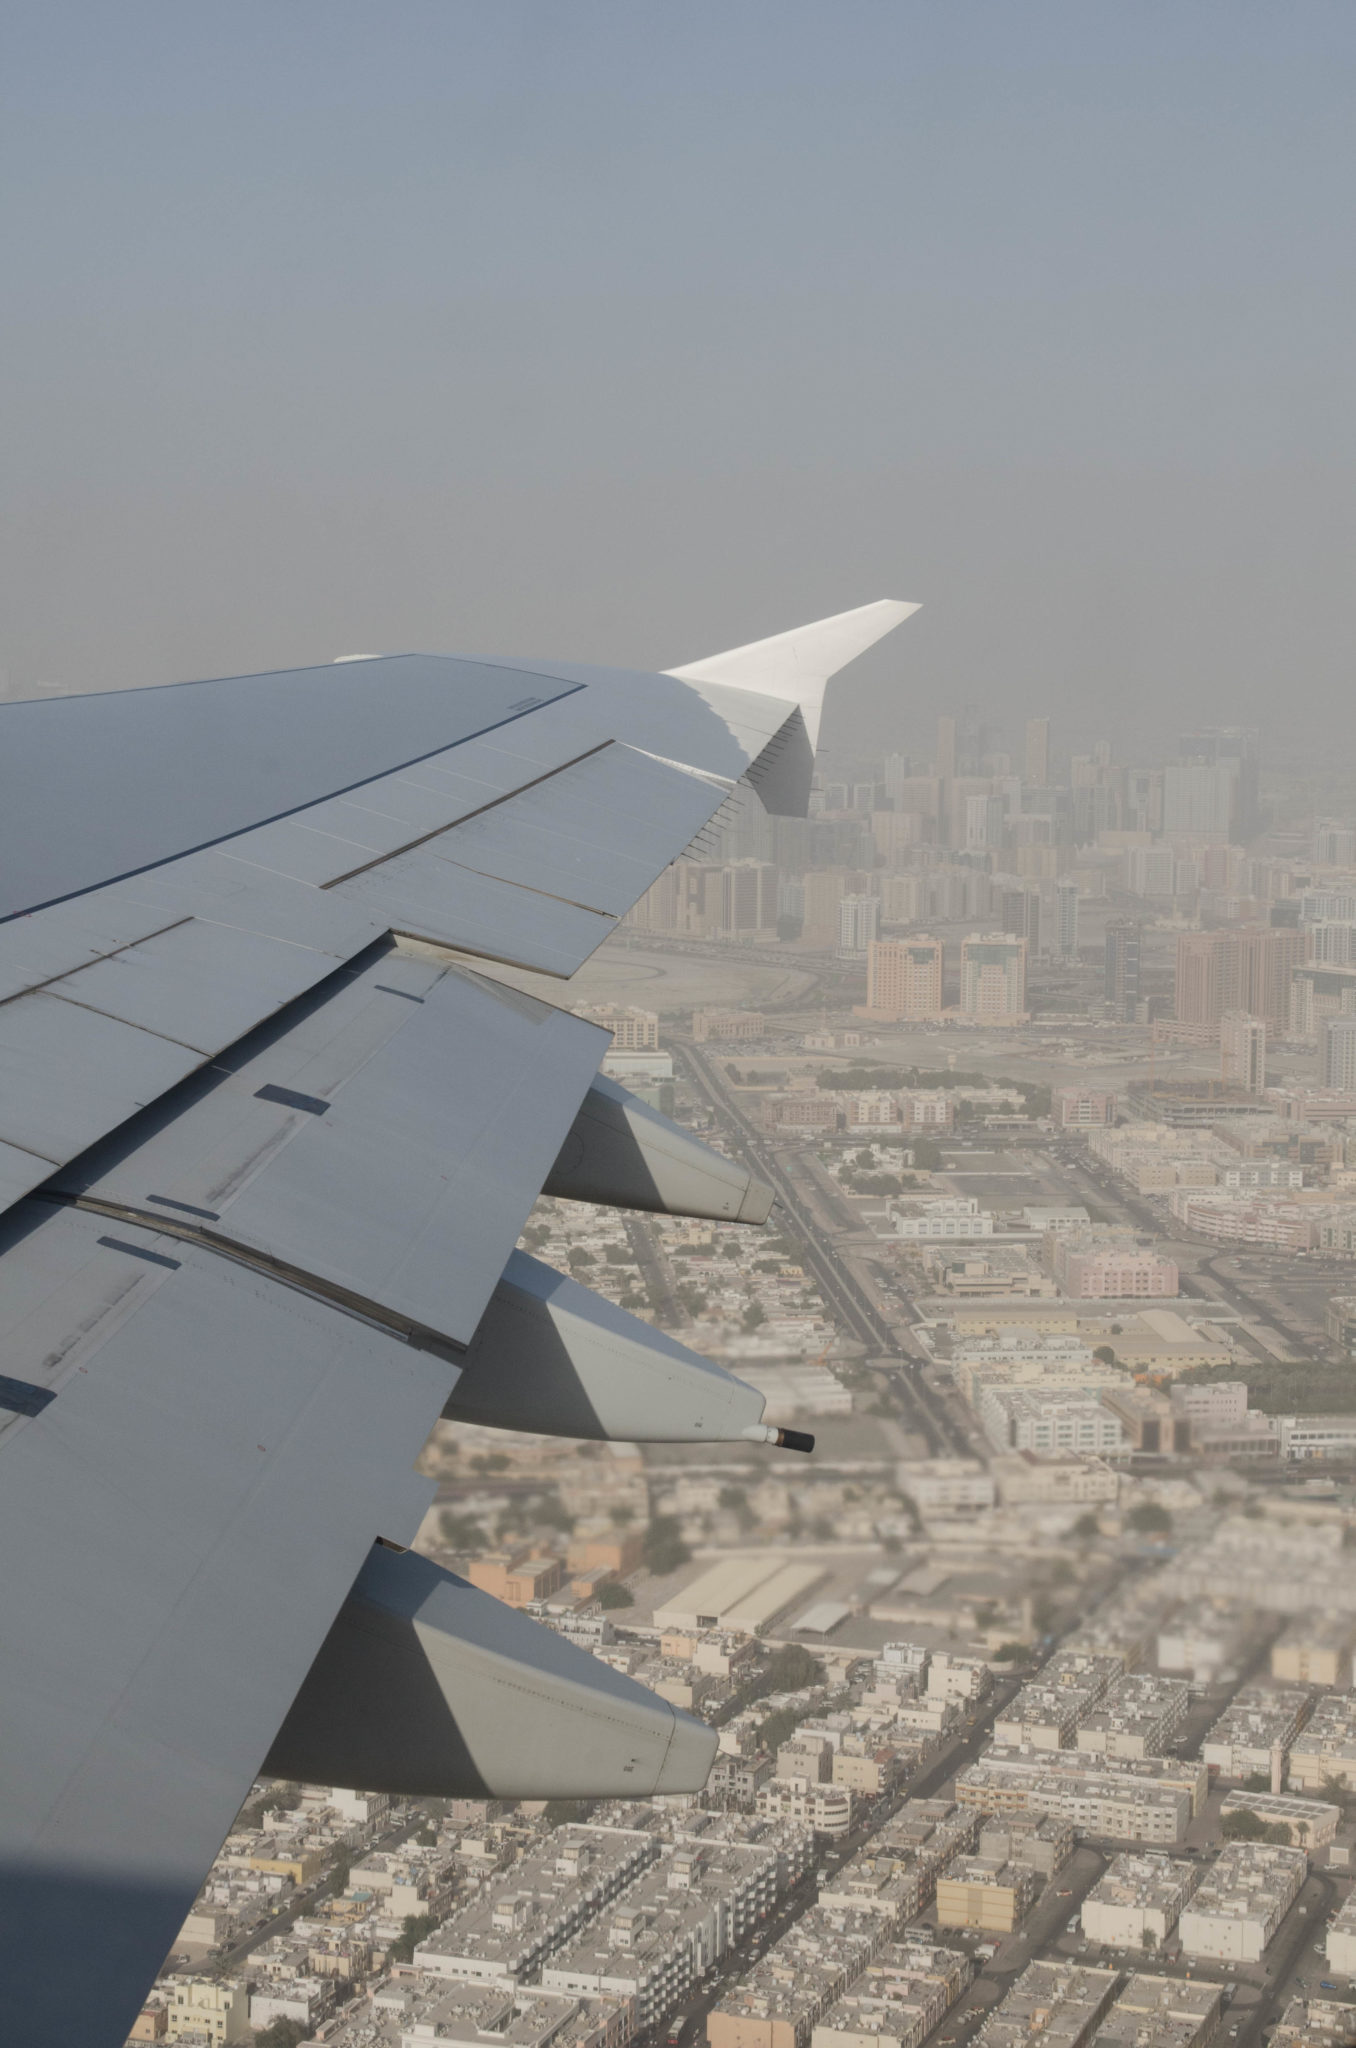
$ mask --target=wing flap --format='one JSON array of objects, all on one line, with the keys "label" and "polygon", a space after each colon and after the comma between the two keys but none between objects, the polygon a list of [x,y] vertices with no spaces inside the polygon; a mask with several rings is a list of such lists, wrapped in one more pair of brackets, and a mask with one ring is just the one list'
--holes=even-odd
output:
[{"label": "wing flap", "polygon": [[468,1344],[606,1049],[607,1033],[539,1001],[466,972],[391,952],[380,952],[327,1003],[289,1029],[262,1032],[230,1056],[230,1071],[215,1073],[99,1149],[60,1185],[114,1214],[163,1210],[166,1221],[318,1281],[407,1328],[417,1327],[455,1343]]}]

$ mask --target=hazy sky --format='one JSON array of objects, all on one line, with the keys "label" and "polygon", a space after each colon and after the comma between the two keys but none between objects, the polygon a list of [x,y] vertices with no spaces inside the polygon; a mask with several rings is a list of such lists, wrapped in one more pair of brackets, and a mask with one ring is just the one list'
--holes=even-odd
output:
[{"label": "hazy sky", "polygon": [[15,4],[0,5],[4,329],[0,669],[10,694],[155,681],[401,648],[539,653],[661,667],[884,594],[923,600],[925,611],[838,691],[825,736],[846,738],[891,704],[906,737],[947,698],[972,698],[1011,720],[1045,709],[1080,729],[1171,731],[1181,715],[1246,716],[1350,744],[1356,737],[1352,652],[1356,6],[1180,0],[819,0],[268,0]]}]

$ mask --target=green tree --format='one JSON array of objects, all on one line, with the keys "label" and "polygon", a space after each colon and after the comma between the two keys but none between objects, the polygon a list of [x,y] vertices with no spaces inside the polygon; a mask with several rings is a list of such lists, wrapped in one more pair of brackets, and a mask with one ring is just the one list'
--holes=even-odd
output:
[{"label": "green tree", "polygon": [[389,1962],[410,1963],[413,1959],[413,1953],[416,1945],[430,1934],[438,1924],[434,1916],[427,1914],[403,1916],[402,1931],[392,1944],[388,1952]]},{"label": "green tree", "polygon": [[643,1545],[643,1553],[646,1565],[655,1576],[663,1576],[676,1570],[691,1559],[691,1551],[682,1539],[680,1525],[675,1517],[661,1516],[654,1519],[647,1529]]},{"label": "green tree", "polygon": [[759,1746],[773,1754],[789,1739],[799,1725],[801,1718],[793,1709],[779,1709],[766,1718],[758,1729]]},{"label": "green tree", "polygon": [[770,1692],[800,1690],[822,1683],[824,1676],[823,1663],[805,1647],[797,1644],[787,1644],[780,1647],[769,1660],[764,1674],[768,1682],[765,1689]]},{"label": "green tree", "polygon": [[749,1503],[746,1490],[741,1486],[731,1484],[721,1488],[717,1501],[721,1508],[735,1514],[742,1530],[747,1531],[755,1525],[757,1518]]},{"label": "green tree", "polygon": [[1089,1510],[1079,1517],[1072,1526],[1071,1535],[1083,1540],[1095,1539],[1100,1533],[1100,1525],[1097,1515]]},{"label": "green tree", "polygon": [[1145,1501],[1137,1504],[1131,1509],[1127,1517],[1127,1525],[1138,1533],[1149,1534],[1167,1534],[1172,1530],[1173,1524],[1171,1513],[1158,1502]]},{"label": "green tree", "polygon": [[563,1825],[573,1824],[584,1820],[591,1809],[588,1802],[565,1798],[547,1800],[543,1813],[543,1818],[548,1828],[552,1830]]},{"label": "green tree", "polygon": [[1008,1642],[999,1646],[993,1654],[993,1661],[1007,1663],[1024,1661],[1028,1654],[1027,1646],[1019,1642]]},{"label": "green tree", "polygon": [[934,1141],[926,1139],[915,1139],[911,1147],[913,1163],[919,1170],[933,1172],[940,1170],[942,1163],[942,1156],[940,1148]]},{"label": "green tree", "polygon": [[623,1583],[614,1580],[604,1583],[599,1592],[599,1605],[604,1610],[618,1610],[633,1607],[635,1603],[633,1594]]},{"label": "green tree", "polygon": [[1109,1345],[1100,1345],[1093,1350],[1093,1358],[1114,1367],[1117,1363],[1117,1358],[1114,1349]]},{"label": "green tree", "polygon": [[756,1302],[751,1302],[744,1312],[742,1319],[742,1325],[745,1331],[751,1333],[761,1326],[766,1319],[765,1310]]},{"label": "green tree", "polygon": [[302,2021],[281,2015],[264,2029],[254,2034],[255,2048],[298,2048],[298,2044],[311,2039],[310,2029]]}]

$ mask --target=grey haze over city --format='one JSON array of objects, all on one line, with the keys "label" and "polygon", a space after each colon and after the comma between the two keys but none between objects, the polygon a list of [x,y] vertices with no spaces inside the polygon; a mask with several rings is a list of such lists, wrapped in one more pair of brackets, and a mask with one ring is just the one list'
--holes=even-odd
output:
[{"label": "grey haze over city", "polygon": [[1351,671],[1354,16],[1350,5],[464,0],[39,7],[0,6],[5,418],[0,518],[0,2043],[42,2048],[1356,2048],[1356,728]]},{"label": "grey haze over city", "polygon": [[1,23],[7,388],[0,688],[9,696],[121,687],[411,646],[665,666],[893,591],[927,603],[906,641],[866,659],[830,705],[830,741],[894,740],[956,698],[1001,719],[1035,705],[1075,730],[1160,738],[1184,715],[1274,724],[1276,745],[1351,733],[1352,362],[1353,14],[1346,5],[808,4],[458,4],[38,6],[15,0]]}]

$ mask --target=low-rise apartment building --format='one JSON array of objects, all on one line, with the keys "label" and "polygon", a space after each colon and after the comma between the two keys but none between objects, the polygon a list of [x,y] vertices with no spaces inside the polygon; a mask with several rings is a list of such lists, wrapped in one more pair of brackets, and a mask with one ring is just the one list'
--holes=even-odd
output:
[{"label": "low-rise apartment building", "polygon": [[1023,1687],[993,1722],[994,1741],[1006,1745],[1025,1745],[1039,1749],[1058,1750],[1072,1745],[1081,1707],[1091,1710],[1089,1697],[1072,1689],[1037,1682]]},{"label": "low-rise apartment building", "polygon": [[778,1891],[778,1856],[772,1846],[681,1839],[545,1962],[540,1979],[543,1989],[581,1996],[614,1996],[633,2000],[637,2029],[644,2030],[660,2020],[773,1905]]},{"label": "low-rise apartment building", "polygon": [[1208,1731],[1201,1752],[1205,1764],[1224,1778],[1243,1778],[1261,1774],[1270,1781],[1275,1770],[1284,1770],[1284,1760],[1310,1709],[1309,1694],[1292,1688],[1270,1690],[1259,1687],[1245,1687]]},{"label": "low-rise apartment building", "polygon": [[1356,2005],[1347,2000],[1326,1997],[1320,1993],[1316,1996],[1297,1995],[1288,2002],[1278,2025],[1271,2035],[1271,2048],[1352,2048],[1356,2041]]},{"label": "low-rise apartment building", "polygon": [[817,1834],[834,1840],[851,1832],[857,1796],[849,1787],[818,1781],[805,1776],[772,1777],[757,1790],[755,1810],[760,1817],[797,1822]]},{"label": "low-rise apartment building", "polygon": [[166,1986],[166,2037],[171,2043],[188,2037],[209,2042],[216,2048],[230,2048],[230,2044],[251,2042],[253,2035],[249,2014],[249,1995],[246,1983],[238,1978],[173,1977]]},{"label": "low-rise apartment building", "polygon": [[1223,2001],[1220,1987],[1208,1983],[1136,1972],[1132,1974],[1090,2039],[1090,2048],[1203,2048],[1215,2038]]},{"label": "low-rise apartment building", "polygon": [[911,1801],[860,1851],[844,1863],[832,1881],[820,1887],[819,1904],[835,1910],[879,1915],[893,1934],[901,1934],[932,1899],[939,1873],[957,1853],[973,1849],[980,1820],[976,1812],[934,1801]]},{"label": "low-rise apartment building", "polygon": [[1029,2048],[1029,2044],[1058,2043],[1060,2048],[1082,2048],[1093,2040],[1095,2028],[1111,2006],[1120,1980],[1120,1972],[1058,1961],[1031,1962],[974,2037],[981,2048]]},{"label": "low-rise apartment building", "polygon": [[1227,1843],[1179,1918],[1179,1937],[1185,1954],[1227,1962],[1258,1962],[1305,1881],[1308,1859],[1301,1850],[1265,1843]]},{"label": "low-rise apartment building", "polygon": [[1075,1837],[1072,1823],[1052,1816],[1028,1813],[1019,1813],[983,1821],[979,1830],[978,1849],[980,1856],[1027,1867],[1046,1881],[1056,1875],[1073,1852]]},{"label": "low-rise apartment building", "polygon": [[971,1981],[974,1969],[968,1957],[916,1936],[885,1948],[814,2026],[810,2048],[919,2048]]},{"label": "low-rise apartment building", "polygon": [[520,1983],[661,1856],[661,1841],[650,1832],[572,1824],[556,1830],[541,1848],[518,1861],[416,1947],[415,1960],[422,1969],[448,1977],[504,1985]]},{"label": "low-rise apartment building", "polygon": [[1150,1950],[1161,1947],[1176,1927],[1182,1911],[1197,1885],[1199,1870],[1196,1863],[1151,1853],[1129,1853],[1116,1856],[1083,1902],[1080,1922],[1087,1938],[1113,1948]]},{"label": "low-rise apartment building", "polygon": [[957,1775],[957,1800],[989,1814],[1041,1813],[1068,1821],[1078,1832],[1099,1837],[1169,1846],[1182,1841],[1194,1812],[1203,1802],[1203,1769],[1162,1759],[1104,1761],[1101,1766],[1077,1752],[1043,1752],[993,1749]]},{"label": "low-rise apartment building", "polygon": [[809,2048],[813,2028],[841,1994],[887,1946],[888,1929],[883,1917],[832,1910],[820,1904],[808,1910],[739,1982],[725,1991],[706,2017],[707,2048]]},{"label": "low-rise apartment building", "polygon": [[1094,1708],[1080,1718],[1075,1743],[1079,1752],[1117,1757],[1138,1758],[1163,1755],[1177,1738],[1185,1722],[1189,1705],[1189,1687],[1185,1682],[1145,1672],[1135,1672],[1124,1675]]}]

